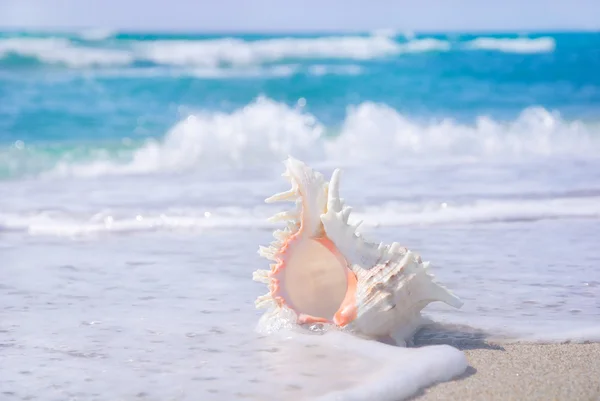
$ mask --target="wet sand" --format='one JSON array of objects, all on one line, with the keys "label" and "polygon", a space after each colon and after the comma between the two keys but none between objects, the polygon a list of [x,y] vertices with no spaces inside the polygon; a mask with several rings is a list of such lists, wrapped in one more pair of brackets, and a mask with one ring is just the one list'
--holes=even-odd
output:
[{"label": "wet sand", "polygon": [[521,401],[537,400],[544,401],[600,401],[600,343],[578,344],[571,343],[560,344],[495,343],[483,342],[453,344],[465,352],[470,365],[465,373],[454,381],[441,383],[424,390],[411,399],[417,401],[458,400],[465,401],[471,400],[502,401],[516,400]]}]

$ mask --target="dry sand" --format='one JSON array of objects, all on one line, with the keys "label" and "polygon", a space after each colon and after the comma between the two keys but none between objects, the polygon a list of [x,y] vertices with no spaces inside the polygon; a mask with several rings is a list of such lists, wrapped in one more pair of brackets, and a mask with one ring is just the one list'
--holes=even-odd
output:
[{"label": "dry sand", "polygon": [[538,400],[549,401],[600,401],[600,343],[582,344],[530,344],[518,343],[506,344],[481,341],[476,343],[452,344],[465,352],[470,365],[465,373],[454,381],[441,383],[422,391],[411,400],[417,401],[451,400],[520,401]]}]

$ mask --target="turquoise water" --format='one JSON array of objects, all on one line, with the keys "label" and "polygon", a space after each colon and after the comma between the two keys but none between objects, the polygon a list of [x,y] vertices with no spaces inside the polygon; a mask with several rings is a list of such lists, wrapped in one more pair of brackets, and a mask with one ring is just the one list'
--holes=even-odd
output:
[{"label": "turquoise water", "polygon": [[[0,347],[7,362],[0,381],[3,394],[16,399],[123,398],[230,400],[235,399],[302,399],[367,384],[368,393],[385,392],[381,399],[395,400],[413,384],[426,385],[464,368],[456,353],[416,354],[406,364],[402,350],[389,365],[363,356],[372,352],[367,345],[348,345],[348,353],[308,335],[312,350],[289,341],[257,339],[254,330],[260,315],[252,302],[267,289],[251,280],[253,270],[266,268],[269,262],[256,256],[257,245],[267,245],[276,226],[266,221],[279,206],[263,204],[266,197],[286,189],[281,161],[290,154],[329,176],[334,166],[342,169],[341,192],[366,236],[376,241],[397,242],[420,253],[438,279],[466,303],[460,310],[432,303],[425,315],[452,328],[449,333],[469,332],[549,341],[598,340],[600,316],[600,73],[600,33],[419,34],[380,32],[351,35],[169,35],[89,31],[66,34],[3,32],[0,37]],[[351,399],[373,399],[359,389]],[[375,372],[373,382],[357,372]],[[410,365],[415,378],[398,369]]]},{"label": "turquoise water", "polygon": [[[49,171],[61,161],[69,163],[102,159],[117,162],[128,160],[150,139],[163,140],[175,123],[196,112],[209,120],[254,104],[258,97],[266,97],[274,107],[300,108],[322,126],[320,137],[338,136],[350,119],[387,126],[394,117],[423,131],[444,130],[449,137],[448,154],[463,141],[484,141],[494,135],[493,129],[477,125],[477,121],[487,117],[495,123],[524,125],[524,143],[544,127],[544,118],[559,126],[554,129],[558,141],[572,141],[573,124],[581,124],[582,141],[596,141],[597,114],[600,109],[600,33],[558,33],[487,35],[462,34],[412,35],[373,34],[351,35],[296,35],[276,36],[254,35],[182,35],[85,32],[78,34],[0,33],[0,137],[1,149],[0,176],[5,178]],[[276,111],[260,106],[246,119],[254,124]],[[476,129],[473,140],[458,132],[463,124]],[[359,113],[370,106],[373,110],[367,117]]]}]

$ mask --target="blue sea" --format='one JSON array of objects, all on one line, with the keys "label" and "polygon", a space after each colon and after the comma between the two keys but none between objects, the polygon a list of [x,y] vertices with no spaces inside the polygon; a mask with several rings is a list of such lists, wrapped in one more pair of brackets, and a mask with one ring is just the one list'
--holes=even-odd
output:
[{"label": "blue sea", "polygon": [[600,32],[429,33],[382,31],[351,34],[192,34],[142,33],[91,30],[79,32],[0,32],[0,391],[2,400],[63,399],[234,400],[374,399],[395,401],[411,395],[420,387],[458,375],[466,366],[461,353],[447,344],[391,351],[352,337],[296,333],[281,337],[266,336],[254,330],[261,315],[253,301],[267,289],[251,280],[253,271],[269,265],[257,255],[258,246],[269,244],[275,225],[266,221],[280,206],[263,204],[264,199],[287,188],[282,161],[290,154],[329,176],[334,168],[342,168],[341,191],[365,235],[374,241],[399,242],[430,260],[434,276],[465,302],[460,310],[432,303],[423,314],[449,330],[440,337],[482,336],[533,341],[599,341],[600,333]]}]

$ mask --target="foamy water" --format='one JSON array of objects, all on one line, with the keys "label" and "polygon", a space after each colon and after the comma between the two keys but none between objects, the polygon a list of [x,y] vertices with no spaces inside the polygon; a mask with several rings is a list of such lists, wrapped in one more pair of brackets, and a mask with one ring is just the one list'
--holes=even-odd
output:
[{"label": "foamy water", "polygon": [[[255,65],[279,61],[292,58],[301,59],[345,59],[364,60],[380,58],[407,53],[414,53],[470,49],[516,53],[527,53],[552,52],[556,46],[553,37],[527,38],[506,38],[482,37],[464,41],[453,42],[448,40],[433,38],[415,38],[405,41],[397,41],[395,36],[375,35],[365,36],[337,36],[314,38],[300,38],[288,37],[250,41],[233,37],[201,41],[189,40],[168,40],[148,42],[130,40],[123,46],[88,46],[69,38],[32,38],[12,37],[0,39],[0,59],[12,54],[35,58],[44,63],[53,64],[61,64],[77,68],[93,66],[103,66],[126,65],[138,61],[152,62],[161,65],[211,67],[216,67],[223,63],[234,65]],[[110,31],[88,31],[78,38],[94,42],[111,39]]]},{"label": "foamy water", "polygon": [[592,161],[600,150],[600,126],[579,121],[565,121],[559,113],[536,107],[523,110],[513,122],[497,121],[484,115],[471,124],[461,123],[449,118],[424,122],[405,116],[387,105],[368,102],[347,108],[344,120],[338,128],[328,127],[304,108],[305,99],[300,99],[297,105],[291,106],[261,96],[247,105],[231,112],[193,112],[170,128],[163,138],[146,140],[140,147],[122,149],[117,157],[101,147],[94,149],[90,157],[81,162],[73,161],[75,154],[81,152],[80,148],[68,149],[57,158],[53,157],[44,165],[44,159],[52,150],[15,142],[11,148],[4,150],[6,157],[0,166],[9,169],[13,166],[26,171],[35,165],[38,177],[95,177],[99,176],[180,172],[203,170],[238,169],[270,163],[274,166],[290,154],[313,163],[349,166],[365,163],[383,163],[391,166],[404,164],[409,158],[413,161],[422,160],[424,165],[435,165],[438,158],[441,163],[500,162],[509,159],[517,163],[548,157],[580,158]]},{"label": "foamy water", "polygon": [[[256,254],[256,244],[270,241],[270,231],[242,227],[231,230],[103,235],[68,241],[51,236],[34,236],[25,242],[16,235],[3,235],[2,323],[0,333],[5,365],[2,390],[24,398],[41,392],[47,396],[94,398],[147,396],[167,398],[193,399],[202,393],[203,399],[218,400],[245,398],[265,400],[292,399],[331,399],[340,392],[339,399],[358,400],[396,400],[410,395],[419,388],[460,375],[467,367],[463,353],[447,345],[405,350],[336,333],[315,334],[281,331],[263,337],[254,331],[259,317],[252,300],[266,290],[250,280],[252,270],[265,264]],[[434,262],[433,272],[466,302],[461,311],[450,310],[442,305],[430,305],[426,315],[445,324],[469,324],[473,328],[452,333],[444,341],[450,343],[478,327],[492,330],[493,335],[518,334],[529,336],[532,325],[538,339],[544,339],[552,329],[555,339],[588,340],[599,333],[583,326],[597,319],[596,293],[600,282],[590,280],[589,262],[599,258],[593,241],[572,241],[576,238],[590,238],[596,226],[585,221],[570,225],[553,241],[539,239],[556,223],[505,223],[497,226],[417,227],[379,230],[370,234],[385,240],[402,239]],[[578,275],[560,276],[565,253],[569,255],[569,268]],[[553,250],[532,255],[530,249]],[[27,384],[32,376],[40,386]]]}]

